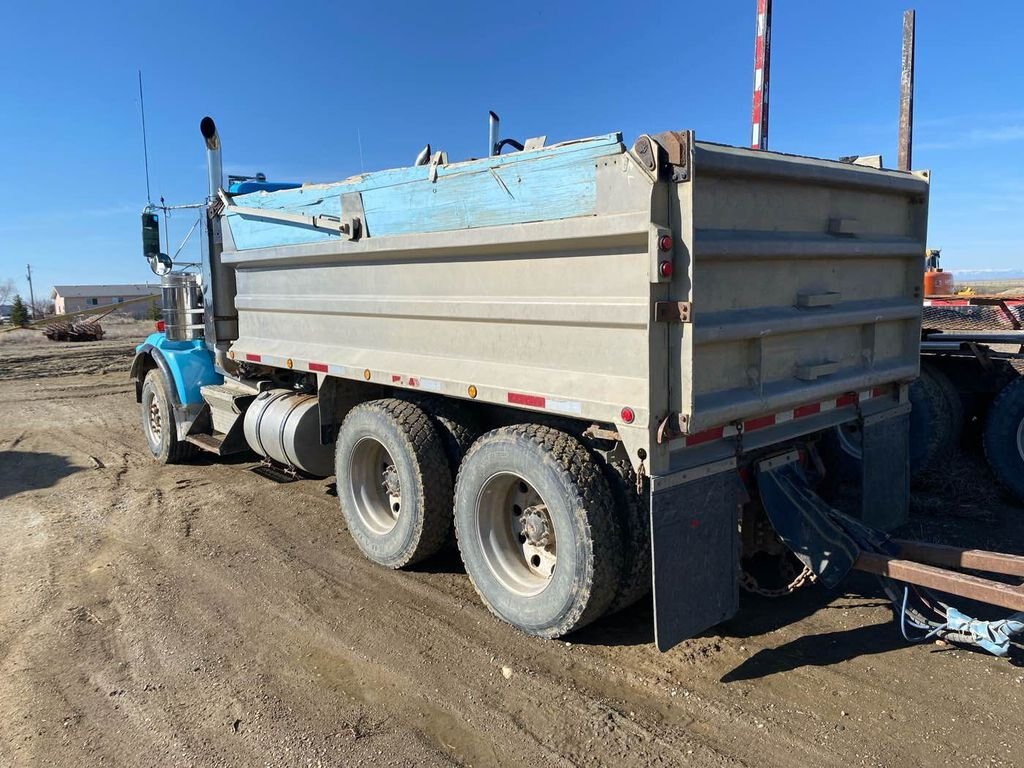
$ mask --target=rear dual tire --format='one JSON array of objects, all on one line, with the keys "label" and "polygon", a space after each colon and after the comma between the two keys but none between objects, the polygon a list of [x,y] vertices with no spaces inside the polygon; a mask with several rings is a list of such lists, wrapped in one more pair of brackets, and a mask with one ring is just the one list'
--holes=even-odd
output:
[{"label": "rear dual tire", "polygon": [[[632,603],[649,589],[649,536],[641,498],[635,494],[635,479],[626,465],[600,463],[577,439],[561,431],[538,425],[520,425],[493,430],[475,441],[467,453],[449,426],[413,402],[394,399],[366,403],[351,410],[339,432],[336,454],[337,489],[342,512],[354,541],[368,559],[392,569],[411,565],[443,549],[453,518],[459,550],[469,578],[485,605],[501,619],[527,633],[546,638],[561,636],[587,625],[605,613]],[[451,482],[452,451],[460,461],[454,493]]]},{"label": "rear dual tire", "polygon": [[517,425],[488,432],[473,445],[460,466],[455,492],[455,528],[464,565],[472,583],[485,605],[499,618],[532,635],[551,639],[581,628],[606,612],[616,598],[622,571],[622,544],[608,483],[590,453],[570,435],[541,425]]},{"label": "rear dual tire", "polygon": [[415,404],[396,398],[365,403],[353,408],[346,417],[339,432],[335,458],[337,490],[343,516],[354,540],[367,559],[390,568],[400,568],[418,563],[439,551],[447,540],[451,525],[452,481],[442,442],[429,416]]}]

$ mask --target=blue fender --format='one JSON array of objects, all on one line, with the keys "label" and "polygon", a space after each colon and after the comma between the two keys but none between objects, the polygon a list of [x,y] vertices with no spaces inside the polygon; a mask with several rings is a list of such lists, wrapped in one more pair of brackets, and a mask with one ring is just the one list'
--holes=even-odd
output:
[{"label": "blue fender", "polygon": [[136,357],[132,367],[132,378],[139,382],[146,367],[143,363],[146,356],[152,357],[172,386],[171,394],[177,406],[198,406],[204,402],[200,390],[203,386],[223,383],[223,376],[214,369],[214,358],[202,339],[189,341],[169,341],[164,333],[152,333],[136,350]]}]

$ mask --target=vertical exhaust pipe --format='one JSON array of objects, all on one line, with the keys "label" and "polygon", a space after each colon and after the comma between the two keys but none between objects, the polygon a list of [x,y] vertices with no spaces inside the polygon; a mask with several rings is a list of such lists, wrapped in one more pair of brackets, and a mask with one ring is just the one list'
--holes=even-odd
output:
[{"label": "vertical exhaust pipe", "polygon": [[489,111],[489,147],[488,156],[493,156],[497,154],[497,148],[499,141],[499,129],[500,117],[493,111]]},{"label": "vertical exhaust pipe", "polygon": [[[238,338],[238,319],[235,303],[236,281],[234,268],[222,262],[223,238],[221,216],[204,217],[208,245],[203,261],[203,301],[206,329],[205,338],[208,346],[215,354],[215,366],[222,371],[231,365],[225,354],[231,341]],[[208,173],[208,202],[215,202],[224,183],[220,140],[214,120],[207,115],[201,120],[200,130],[206,145]]]},{"label": "vertical exhaust pipe", "polygon": [[221,154],[221,144],[214,120],[207,115],[201,120],[200,130],[205,142],[207,153],[208,179],[209,190],[208,195],[210,199],[216,199],[218,191],[223,185],[223,170]]}]

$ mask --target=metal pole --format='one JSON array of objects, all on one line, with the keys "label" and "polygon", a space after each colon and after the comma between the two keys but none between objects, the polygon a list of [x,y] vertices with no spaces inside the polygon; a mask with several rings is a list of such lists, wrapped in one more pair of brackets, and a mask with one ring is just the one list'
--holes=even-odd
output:
[{"label": "metal pole", "polygon": [[143,92],[143,87],[141,70],[138,71],[139,89],[140,105],[144,152],[144,159],[147,194],[147,203],[152,204],[150,189],[150,180],[148,162],[148,145],[146,131],[145,114]]},{"label": "metal pole", "polygon": [[905,171],[910,171],[912,160],[913,104],[915,44],[915,10],[905,10],[903,17],[902,57],[901,68],[899,125],[897,169]]},{"label": "metal pole", "polygon": [[33,285],[32,280],[31,267],[29,263],[26,267],[27,271],[26,275],[29,284],[30,294],[30,312],[33,320],[37,319],[36,314]]},{"label": "metal pole", "polygon": [[499,124],[500,120],[498,115],[493,111],[489,111],[489,143],[488,156],[495,156],[496,150],[499,140]]},{"label": "metal pole", "polygon": [[769,105],[769,74],[772,0],[757,0],[754,59],[754,76],[753,89],[751,149],[767,150]]}]

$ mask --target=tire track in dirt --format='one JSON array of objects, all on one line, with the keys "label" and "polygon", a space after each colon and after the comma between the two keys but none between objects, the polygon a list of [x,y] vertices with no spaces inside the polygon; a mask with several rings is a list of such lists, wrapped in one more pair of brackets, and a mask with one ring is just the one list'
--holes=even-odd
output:
[{"label": "tire track in dirt", "polygon": [[[650,607],[641,606],[598,622],[564,643],[533,640],[496,621],[480,604],[453,556],[409,573],[388,572],[365,561],[347,535],[336,502],[317,480],[276,486],[235,464],[202,459],[195,465],[161,468],[146,457],[132,387],[126,377],[130,343],[111,344],[115,359],[82,362],[98,372],[52,375],[66,353],[25,349],[16,355],[35,377],[3,380],[9,350],[0,349],[0,444],[17,455],[18,477],[0,480],[0,676],[0,764],[93,765],[195,764],[588,765],[1014,765],[1024,745],[1012,714],[1024,710],[1024,672],[1004,661],[941,647],[904,647],[869,582],[854,582],[845,596],[810,590],[785,602],[746,601],[738,619],[663,656],[651,647]],[[47,466],[63,466],[62,472],[43,477]]]}]

